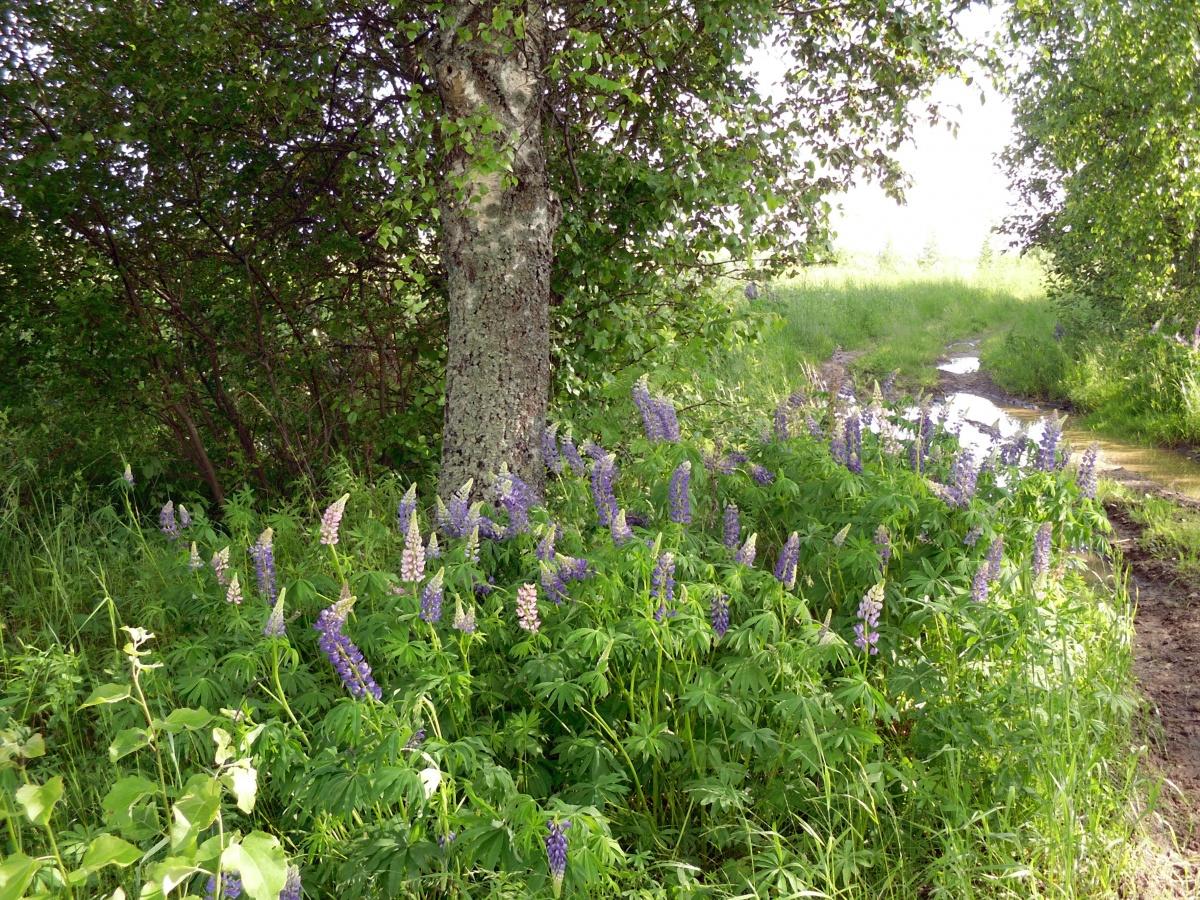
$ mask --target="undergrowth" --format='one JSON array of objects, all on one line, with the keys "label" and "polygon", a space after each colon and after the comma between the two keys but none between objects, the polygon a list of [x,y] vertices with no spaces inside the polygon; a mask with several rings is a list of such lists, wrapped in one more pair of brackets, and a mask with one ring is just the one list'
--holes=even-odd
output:
[{"label": "undergrowth", "polygon": [[9,491],[0,536],[6,618],[0,669],[0,810],[3,820],[2,896],[173,896],[233,893],[260,898],[303,896],[1090,897],[1116,892],[1132,825],[1125,812],[1137,759],[1129,752],[1130,616],[1125,598],[1092,586],[1074,548],[1104,546],[1104,518],[1051,449],[999,445],[984,461],[956,451],[954,437],[925,418],[915,435],[895,407],[808,388],[764,416],[725,399],[681,414],[686,438],[677,435],[674,403],[635,388],[645,429],[634,435],[629,400],[613,401],[596,444],[566,422],[547,436],[548,486],[540,501],[517,479],[501,473],[485,506],[461,496],[443,508],[397,476],[365,482],[344,468],[331,473],[329,500],[266,504],[242,491],[220,511],[143,499],[146,486],[117,477],[106,491],[25,500]]}]

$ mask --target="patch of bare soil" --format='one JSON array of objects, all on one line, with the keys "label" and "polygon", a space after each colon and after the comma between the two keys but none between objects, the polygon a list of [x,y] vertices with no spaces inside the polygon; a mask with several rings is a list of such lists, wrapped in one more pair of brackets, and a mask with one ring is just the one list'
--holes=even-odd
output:
[{"label": "patch of bare soil", "polygon": [[850,351],[844,349],[839,346],[833,353],[830,358],[820,366],[820,374],[831,394],[836,394],[841,385],[847,378],[850,365],[866,352],[862,350]]}]

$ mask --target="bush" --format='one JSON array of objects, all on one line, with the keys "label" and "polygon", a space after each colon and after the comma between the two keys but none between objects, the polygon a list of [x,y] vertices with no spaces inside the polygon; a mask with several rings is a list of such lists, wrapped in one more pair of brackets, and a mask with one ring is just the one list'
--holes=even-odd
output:
[{"label": "bush", "polygon": [[[776,438],[761,442],[759,421],[747,421],[719,456],[705,440],[673,441],[674,406],[638,387],[648,435],[578,448],[567,424],[548,438],[560,455],[544,503],[534,503],[517,480],[501,475],[495,506],[472,506],[464,495],[428,510],[393,479],[368,486],[339,471],[332,479],[342,498],[324,512],[299,504],[260,517],[248,492],[232,497],[219,524],[199,509],[164,508],[157,534],[118,481],[112,505],[72,505],[0,530],[0,561],[13,578],[0,705],[0,793],[12,814],[5,875],[58,891],[67,871],[79,893],[165,891],[177,883],[197,894],[218,869],[239,873],[248,897],[276,897],[292,864],[312,896],[795,895],[802,892],[965,895],[1013,877],[1083,895],[1112,876],[1119,840],[1095,832],[1122,832],[1128,661],[1127,612],[1096,600],[1068,548],[1102,543],[1103,515],[1065,472],[996,465],[978,474],[943,432],[910,449],[899,413],[874,406],[867,430],[823,394],[797,395],[775,414]],[[1030,567],[1034,534],[1050,524],[1055,554]]]}]

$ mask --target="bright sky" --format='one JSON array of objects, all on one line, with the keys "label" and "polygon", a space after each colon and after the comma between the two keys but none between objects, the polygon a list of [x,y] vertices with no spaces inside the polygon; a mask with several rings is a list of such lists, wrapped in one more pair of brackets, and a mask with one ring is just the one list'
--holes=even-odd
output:
[{"label": "bright sky", "polygon": [[[1010,194],[1006,178],[997,167],[997,156],[1012,138],[1012,112],[1010,103],[982,79],[969,86],[958,80],[944,79],[935,86],[933,99],[962,111],[949,110],[949,117],[958,123],[957,135],[949,132],[944,124],[932,127],[922,122],[914,131],[913,142],[903,148],[898,157],[912,180],[905,205],[899,206],[875,186],[863,185],[840,197],[841,212],[835,214],[836,246],[853,254],[877,255],[888,243],[900,258],[914,260],[932,237],[941,258],[976,259],[987,234],[1008,214]],[[969,38],[985,39],[1002,26],[1003,8],[975,9],[962,19],[962,29]],[[781,60],[763,60],[764,77],[782,65]],[[1007,243],[1003,236],[992,235],[992,247],[998,251]]]}]

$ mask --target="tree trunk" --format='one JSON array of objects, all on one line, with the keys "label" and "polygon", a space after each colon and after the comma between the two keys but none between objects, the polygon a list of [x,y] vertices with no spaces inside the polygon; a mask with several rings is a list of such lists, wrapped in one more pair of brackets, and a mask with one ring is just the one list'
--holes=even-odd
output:
[{"label": "tree trunk", "polygon": [[[442,261],[447,276],[449,319],[445,414],[440,491],[445,496],[471,477],[484,489],[503,463],[537,490],[543,483],[540,442],[549,394],[549,296],[553,238],[561,216],[560,202],[548,186],[542,131],[546,53],[545,2],[501,3],[468,1],[449,4],[437,45],[436,74],[450,143],[441,184]],[[497,5],[523,13],[523,34],[517,36],[511,23],[500,35],[490,30]],[[468,147],[462,126],[489,118],[500,127],[489,134],[473,129]]]}]

